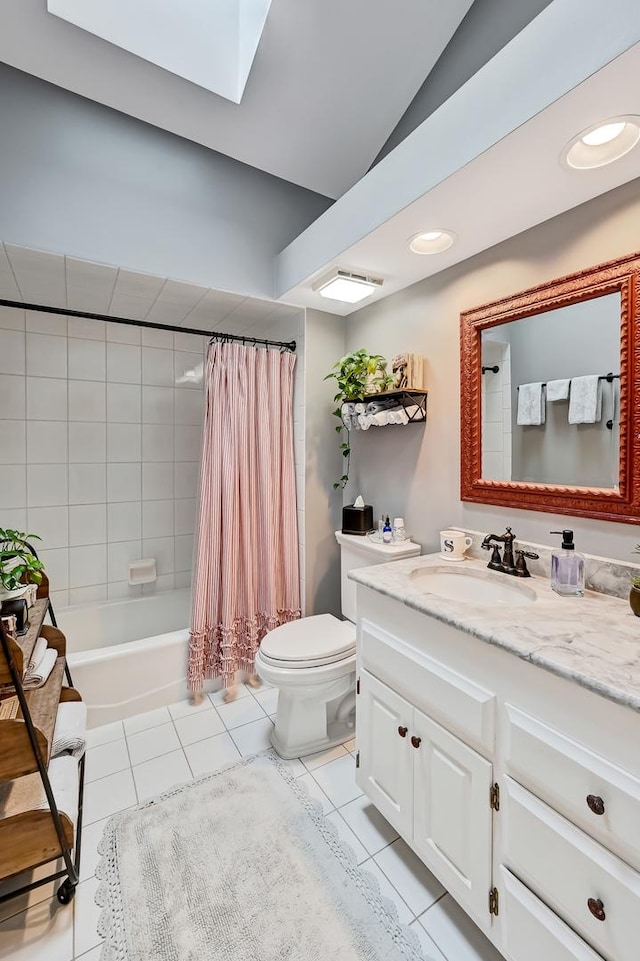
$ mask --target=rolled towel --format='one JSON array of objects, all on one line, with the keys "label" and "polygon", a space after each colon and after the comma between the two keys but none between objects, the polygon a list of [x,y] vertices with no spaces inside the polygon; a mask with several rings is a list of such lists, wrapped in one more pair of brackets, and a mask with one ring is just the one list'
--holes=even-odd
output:
[{"label": "rolled towel", "polygon": [[[78,761],[73,757],[68,755],[52,759],[48,768],[48,773],[52,789],[58,810],[66,814],[75,826],[77,822],[79,780]],[[43,790],[43,796],[37,806],[41,809],[49,810],[49,805]]]},{"label": "rolled towel", "polygon": [[47,639],[41,636],[36,641],[26,671],[27,674],[32,674],[36,672],[48,648]]},{"label": "rolled towel", "polygon": [[405,409],[401,407],[394,412],[395,416],[395,423],[399,425],[405,425],[408,423],[409,419],[408,415]]},{"label": "rolled towel", "polygon": [[78,759],[84,754],[86,747],[86,733],[87,711],[86,704],[81,701],[67,701],[59,704],[57,714],[51,750],[51,757],[57,757],[67,753]]},{"label": "rolled towel", "polygon": [[568,418],[568,422],[573,425],[582,424],[592,424],[600,421],[602,413],[602,393],[600,380],[598,375],[587,375],[579,377],[572,378],[571,383]]},{"label": "rolled towel", "polygon": [[418,405],[408,405],[405,409],[407,415],[410,421],[420,420],[424,419],[425,413],[423,409]]},{"label": "rolled towel", "polygon": [[548,402],[555,402],[569,399],[570,378],[548,381],[546,389],[546,397]]},{"label": "rolled towel", "polygon": [[389,422],[389,412],[385,410],[382,410],[377,413],[371,415],[372,425],[377,426],[386,426]]},{"label": "rolled towel", "polygon": [[372,423],[371,416],[365,413],[360,413],[357,418],[359,429],[364,430],[368,430]]},{"label": "rolled towel", "polygon": [[354,409],[353,413],[357,416],[365,414],[366,410],[366,404],[357,402],[359,403],[354,403]]},{"label": "rolled towel", "polygon": [[394,405],[395,401],[387,399],[385,400],[381,400],[369,402],[366,406],[366,414],[376,414],[382,411],[391,409]]},{"label": "rolled towel", "polygon": [[343,423],[347,430],[354,426],[353,422],[354,416],[354,404],[350,402],[342,403],[341,414]]},{"label": "rolled towel", "polygon": [[25,690],[37,688],[44,685],[55,665],[58,655],[54,649],[47,648],[37,669],[33,672],[29,672],[24,676],[23,686]]},{"label": "rolled towel", "polygon": [[517,423],[520,426],[539,426],[544,424],[546,412],[544,400],[544,392],[542,382],[519,385],[518,400]]}]

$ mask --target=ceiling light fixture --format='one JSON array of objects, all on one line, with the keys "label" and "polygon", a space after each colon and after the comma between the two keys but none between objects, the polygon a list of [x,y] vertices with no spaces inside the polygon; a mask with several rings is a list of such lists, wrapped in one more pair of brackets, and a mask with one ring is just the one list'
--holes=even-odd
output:
[{"label": "ceiling light fixture", "polygon": [[628,153],[640,141],[640,117],[629,115],[609,119],[605,122],[596,124],[583,131],[572,139],[562,152],[561,161],[572,169],[591,169],[601,167],[613,162]]},{"label": "ceiling light fixture", "polygon": [[337,268],[314,284],[312,289],[320,294],[324,298],[336,300],[347,303],[356,303],[372,295],[383,283],[382,279],[359,274]]},{"label": "ceiling light fixture", "polygon": [[441,229],[436,229],[425,232],[418,233],[409,239],[409,249],[414,253],[422,255],[428,255],[441,253],[449,249],[455,241],[456,236],[452,231]]}]

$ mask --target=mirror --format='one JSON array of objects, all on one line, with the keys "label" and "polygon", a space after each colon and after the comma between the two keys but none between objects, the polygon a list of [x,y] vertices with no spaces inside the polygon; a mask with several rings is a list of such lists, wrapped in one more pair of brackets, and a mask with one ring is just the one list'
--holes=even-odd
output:
[{"label": "mirror", "polygon": [[545,285],[461,314],[462,470],[462,500],[588,516],[635,520],[640,517],[638,413],[631,402],[638,379],[640,362],[629,346],[635,343],[640,284],[640,255],[634,255]]}]

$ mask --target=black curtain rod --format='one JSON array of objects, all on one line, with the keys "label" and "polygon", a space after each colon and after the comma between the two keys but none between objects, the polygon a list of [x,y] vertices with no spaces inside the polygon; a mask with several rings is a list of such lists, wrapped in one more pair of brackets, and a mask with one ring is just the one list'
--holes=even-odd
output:
[{"label": "black curtain rod", "polygon": [[127,326],[136,326],[149,329],[166,330],[208,337],[212,340],[216,339],[271,346],[295,352],[296,348],[296,341],[285,342],[220,332],[205,331],[192,328],[160,324],[152,322],[118,317],[90,312],[13,301],[0,298],[0,306],[37,311],[59,315],[110,322]]},{"label": "black curtain rod", "polygon": [[[612,383],[614,379],[620,379],[620,374],[615,374],[611,372],[605,375],[599,375],[598,380],[601,381],[603,380]],[[542,388],[547,386],[547,382],[541,384]],[[520,384],[517,387],[518,391],[520,388]],[[571,380],[574,378],[568,378]]]}]

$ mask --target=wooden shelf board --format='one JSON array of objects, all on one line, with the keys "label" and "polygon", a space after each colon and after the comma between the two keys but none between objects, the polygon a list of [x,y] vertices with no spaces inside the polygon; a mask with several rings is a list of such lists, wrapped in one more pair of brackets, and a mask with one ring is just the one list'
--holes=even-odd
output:
[{"label": "wooden shelf board", "polygon": [[[15,639],[10,639],[13,643],[13,649],[16,655],[16,667],[23,675],[30,658],[48,609],[48,597],[36,601],[34,605],[29,609],[29,619],[30,625],[28,631],[22,636]],[[0,652],[0,684],[6,684],[11,682],[10,673],[4,657]]]},{"label": "wooden shelf board", "polygon": [[[46,763],[48,764],[58,708],[64,676],[65,664],[65,657],[58,657],[55,665],[45,684],[40,688],[25,692],[28,706],[34,726],[43,733],[47,743]],[[18,716],[22,716],[21,711]]]}]

